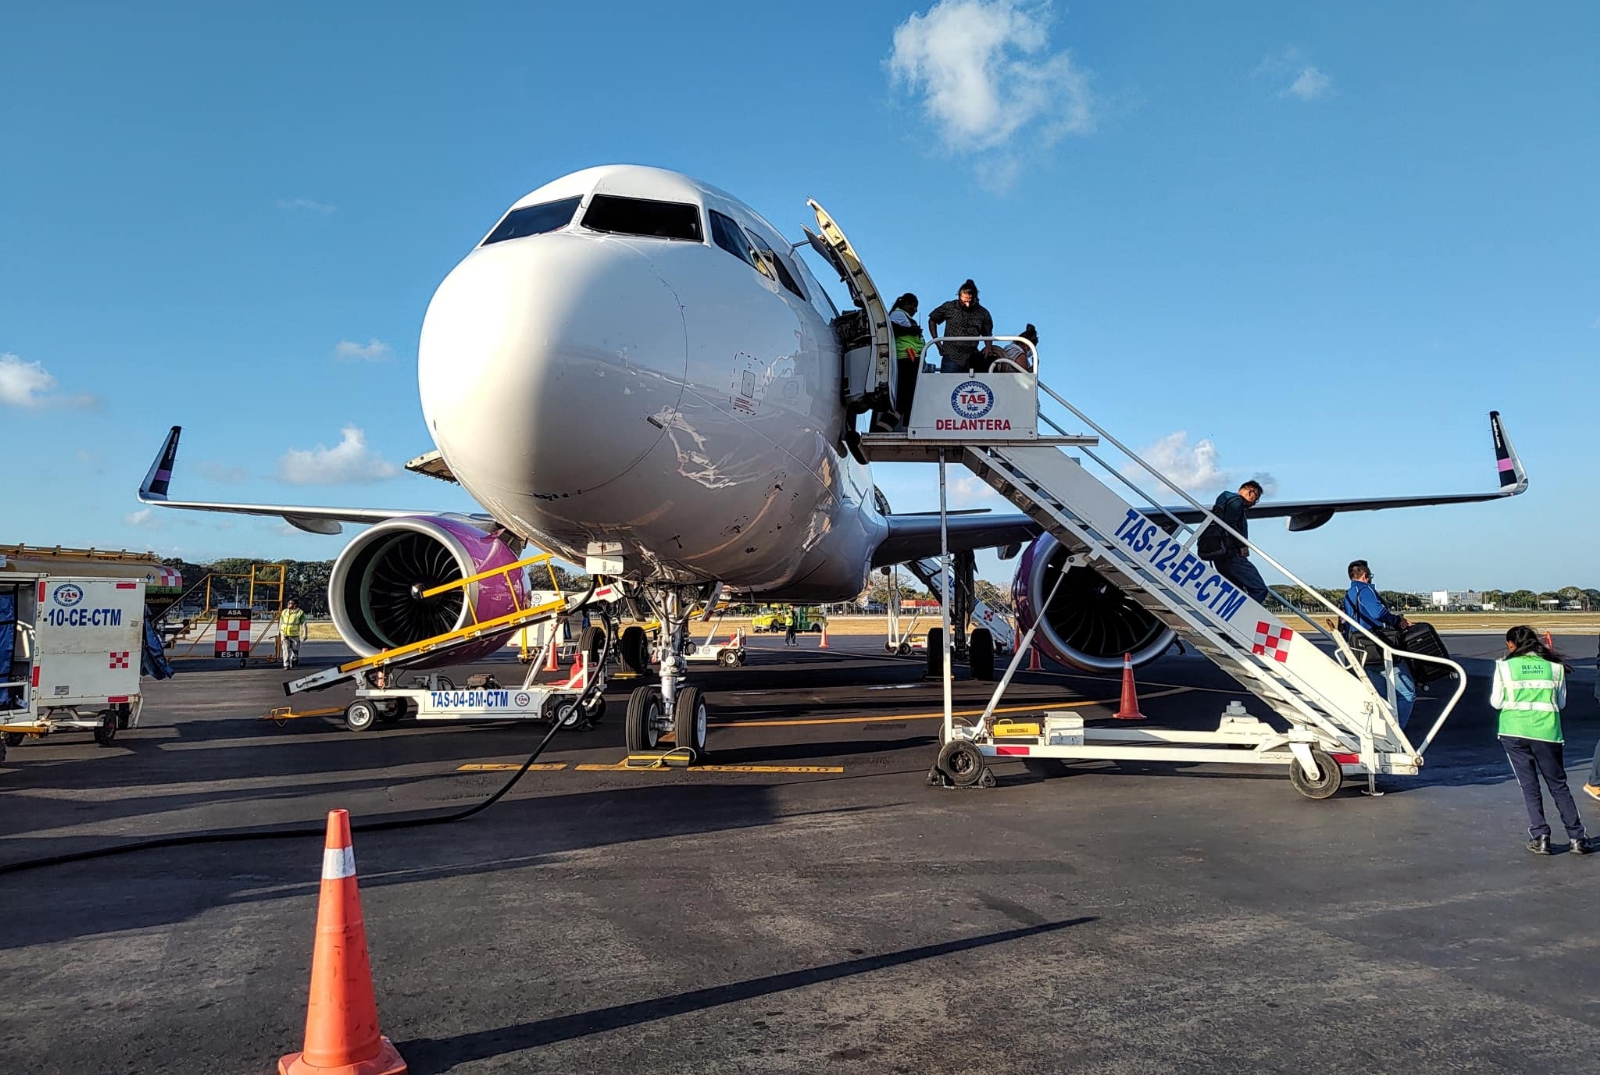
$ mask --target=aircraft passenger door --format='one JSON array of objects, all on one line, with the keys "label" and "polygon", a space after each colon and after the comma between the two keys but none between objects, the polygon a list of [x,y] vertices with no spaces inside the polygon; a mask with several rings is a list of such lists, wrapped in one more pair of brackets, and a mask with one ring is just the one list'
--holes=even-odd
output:
[{"label": "aircraft passenger door", "polygon": [[[848,415],[880,407],[895,410],[894,343],[886,305],[849,241],[833,219],[815,200],[807,200],[817,219],[819,233],[804,229],[810,245],[835,268],[856,302],[859,312],[845,312],[839,320],[843,361],[843,393]],[[852,324],[851,319],[859,320],[862,324]]]}]

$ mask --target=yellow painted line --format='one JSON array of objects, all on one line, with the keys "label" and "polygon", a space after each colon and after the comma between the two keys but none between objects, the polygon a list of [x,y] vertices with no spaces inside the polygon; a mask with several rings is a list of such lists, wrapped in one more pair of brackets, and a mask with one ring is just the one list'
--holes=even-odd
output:
[{"label": "yellow painted line", "polygon": [[[710,727],[735,728],[758,727],[780,727],[887,722],[891,721],[942,720],[944,715],[940,712],[910,714],[882,713],[874,716],[856,717],[790,719],[750,721],[727,721],[711,722]],[[1024,712],[1038,712],[1050,709],[1078,708],[1099,705],[1118,705],[1119,698],[1051,702],[996,708],[993,712],[997,714]],[[1168,690],[1140,694],[1141,700],[1187,692],[1193,688],[1176,687]],[[953,711],[953,717],[982,716],[984,708]]]},{"label": "yellow painted line", "polygon": [[[468,763],[460,766],[454,771],[461,772],[506,771],[514,771],[522,769],[522,765],[518,763]],[[567,768],[567,762],[557,763],[535,763],[527,767],[531,771],[560,771]]]},{"label": "yellow painted line", "polygon": [[674,771],[728,773],[775,773],[788,774],[811,773],[843,773],[844,767],[838,766],[729,765],[659,766],[631,766],[624,763],[610,764],[579,764],[574,767],[576,771],[635,772],[659,772]]}]

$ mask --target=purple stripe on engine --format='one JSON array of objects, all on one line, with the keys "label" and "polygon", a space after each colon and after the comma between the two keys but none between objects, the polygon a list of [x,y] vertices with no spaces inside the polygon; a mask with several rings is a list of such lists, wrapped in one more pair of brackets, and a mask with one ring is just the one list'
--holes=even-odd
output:
[{"label": "purple stripe on engine", "polygon": [[1509,458],[1505,458],[1497,460],[1498,470],[1501,472],[1510,472],[1514,470],[1514,466],[1513,461]]}]

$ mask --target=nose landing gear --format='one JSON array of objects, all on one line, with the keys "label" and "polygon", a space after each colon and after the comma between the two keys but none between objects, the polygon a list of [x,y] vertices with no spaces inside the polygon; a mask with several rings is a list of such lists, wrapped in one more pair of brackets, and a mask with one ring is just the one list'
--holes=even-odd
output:
[{"label": "nose landing gear", "polygon": [[[629,753],[657,750],[662,740],[671,735],[676,749],[689,748],[697,758],[705,756],[710,712],[700,688],[686,684],[687,664],[685,654],[688,638],[687,623],[695,603],[710,599],[712,589],[702,586],[652,587],[645,596],[662,624],[655,645],[655,655],[660,671],[660,684],[636,686],[630,697],[625,722],[625,742]],[[639,629],[632,626],[622,633],[625,643],[629,632]],[[628,645],[623,645],[623,657],[627,659]]]}]

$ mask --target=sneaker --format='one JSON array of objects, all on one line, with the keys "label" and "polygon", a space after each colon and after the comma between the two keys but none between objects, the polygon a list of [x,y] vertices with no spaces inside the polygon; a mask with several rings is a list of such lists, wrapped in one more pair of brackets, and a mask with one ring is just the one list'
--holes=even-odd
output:
[{"label": "sneaker", "polygon": [[1583,791],[1593,799],[1600,800],[1600,786],[1587,783],[1583,785]]},{"label": "sneaker", "polygon": [[1551,840],[1549,835],[1543,835],[1529,840],[1526,845],[1527,850],[1532,853],[1540,855],[1548,855],[1552,854],[1551,845]]},{"label": "sneaker", "polygon": [[1599,850],[1590,838],[1582,837],[1570,839],[1568,849],[1570,853],[1581,855],[1588,855]]}]

